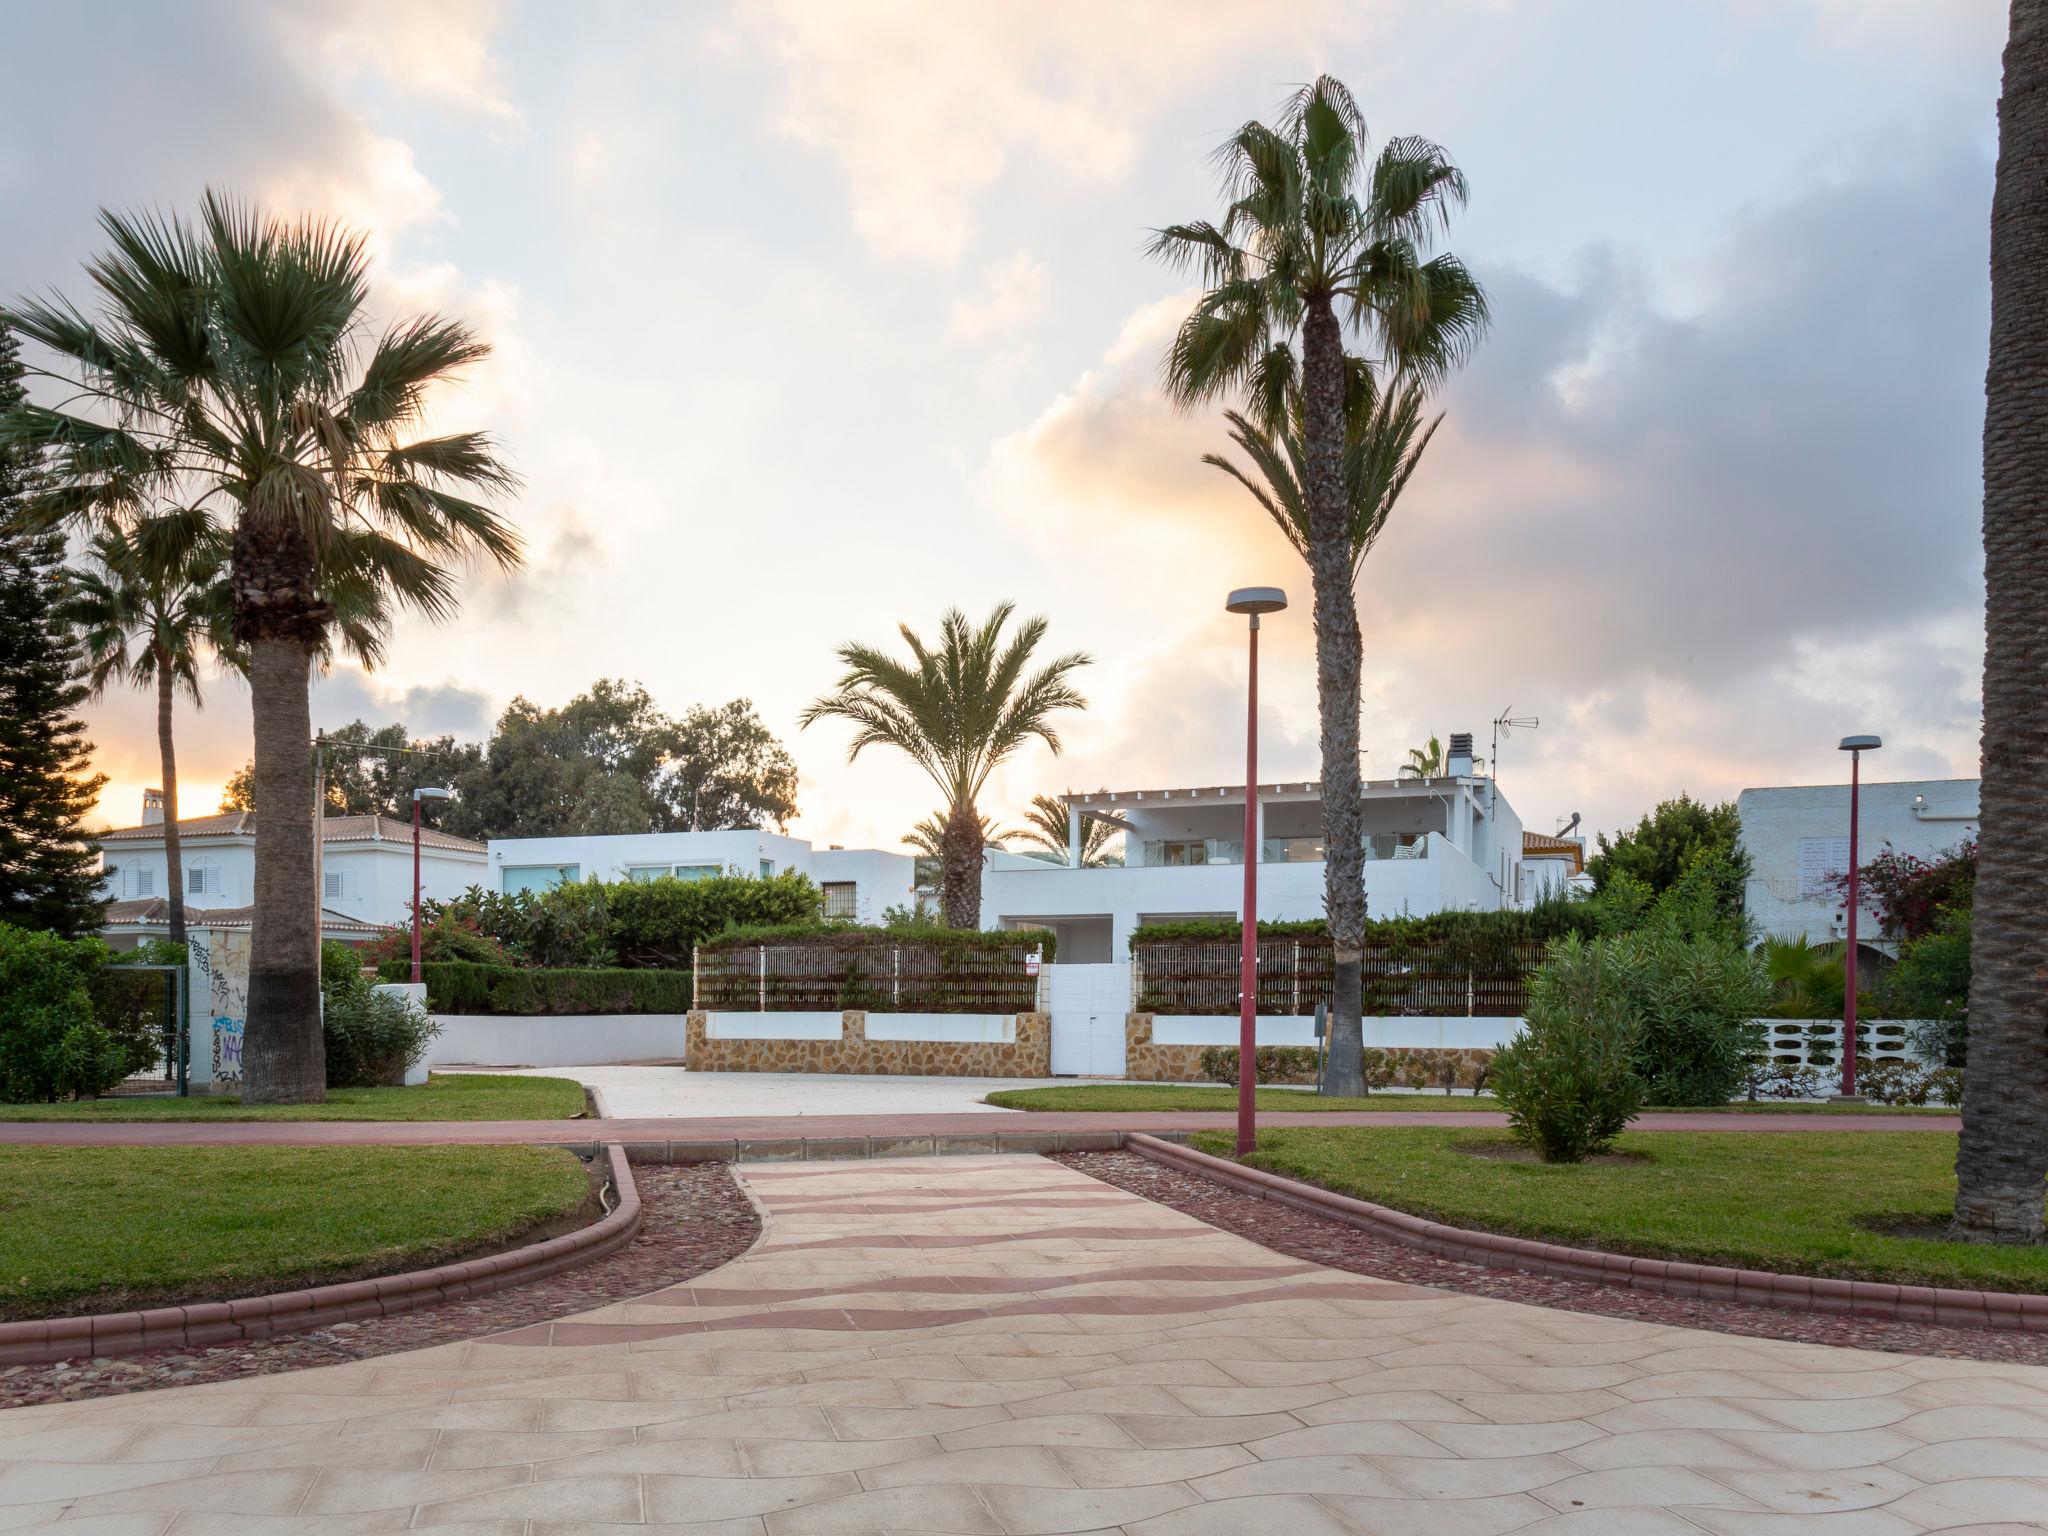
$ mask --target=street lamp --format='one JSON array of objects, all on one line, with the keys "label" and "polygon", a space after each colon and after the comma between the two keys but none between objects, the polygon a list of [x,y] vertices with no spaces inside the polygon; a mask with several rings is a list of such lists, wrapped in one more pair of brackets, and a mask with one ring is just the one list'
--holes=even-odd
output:
[{"label": "street lamp", "polygon": [[411,982],[422,982],[421,955],[421,802],[425,799],[445,800],[455,798],[453,789],[436,787],[414,787],[412,798],[413,887],[412,892],[412,951]]},{"label": "street lamp", "polygon": [[1852,775],[1850,804],[1845,967],[1845,990],[1841,1098],[1856,1099],[1857,960],[1858,956],[1859,858],[1858,835],[1860,787],[1860,758],[1862,752],[1878,750],[1883,744],[1878,735],[1854,735],[1841,738],[1838,749],[1851,753]]},{"label": "street lamp", "polygon": [[1257,804],[1257,726],[1258,640],[1261,614],[1281,611],[1288,605],[1284,590],[1272,587],[1252,587],[1232,591],[1225,604],[1228,612],[1249,616],[1249,648],[1245,812],[1243,840],[1244,887],[1242,912],[1239,1083],[1239,1097],[1236,1148],[1239,1157],[1251,1153],[1255,1148],[1257,952],[1257,871],[1259,854]]}]

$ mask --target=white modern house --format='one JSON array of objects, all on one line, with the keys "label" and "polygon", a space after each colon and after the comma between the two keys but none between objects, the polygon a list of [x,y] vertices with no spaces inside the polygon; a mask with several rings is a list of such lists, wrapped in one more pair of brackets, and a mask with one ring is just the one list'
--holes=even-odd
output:
[{"label": "white modern house", "polygon": [[[1846,906],[1835,879],[1849,869],[1849,785],[1833,785],[1748,788],[1737,797],[1742,843],[1753,865],[1745,891],[1745,909],[1764,936],[1805,937],[1818,944],[1846,937]],[[1973,779],[1864,783],[1860,790],[1859,859],[1864,865],[1886,848],[1925,859],[1935,858],[1979,834],[1979,780]],[[1876,918],[1866,905],[1859,920],[1859,946],[1889,954],[1894,947],[1881,936]]]},{"label": "white modern house", "polygon": [[[106,831],[96,839],[102,860],[101,895],[111,900],[102,934],[115,949],[131,949],[144,939],[167,934],[171,900],[182,899],[187,922],[222,928],[247,927],[254,897],[254,852],[258,828],[257,812],[234,810],[180,821],[183,891],[169,890],[161,792],[147,790],[140,825]],[[364,942],[383,928],[409,921],[412,893],[412,829],[409,823],[381,815],[329,816],[322,821],[320,857],[323,936],[347,942]],[[421,834],[421,891],[428,898],[448,899],[485,880],[485,845],[425,828]]]},{"label": "white modern house", "polygon": [[729,874],[765,877],[794,870],[811,878],[824,892],[827,916],[878,924],[886,907],[910,904],[914,891],[914,859],[908,855],[873,849],[816,848],[806,840],[758,829],[495,839],[488,843],[488,876],[478,882],[495,891],[510,893],[592,878],[608,881],[645,880],[670,876],[687,880]]},{"label": "white modern house", "polygon": [[[1235,918],[1241,913],[1246,789],[1242,785],[1068,794],[1069,848],[1080,847],[1082,822],[1092,817],[1124,831],[1125,863],[1121,867],[1079,868],[992,850],[985,857],[982,920],[984,928],[1043,926],[1057,934],[1056,964],[1086,965],[1123,961],[1132,931],[1147,924],[1196,918]],[[1365,886],[1372,916],[1422,915],[1445,910],[1491,910],[1524,905],[1522,822],[1491,780],[1477,775],[1470,756],[1452,756],[1442,778],[1367,781],[1364,794]],[[1256,785],[1258,916],[1262,921],[1321,918],[1325,878],[1320,784],[1285,782]]]}]

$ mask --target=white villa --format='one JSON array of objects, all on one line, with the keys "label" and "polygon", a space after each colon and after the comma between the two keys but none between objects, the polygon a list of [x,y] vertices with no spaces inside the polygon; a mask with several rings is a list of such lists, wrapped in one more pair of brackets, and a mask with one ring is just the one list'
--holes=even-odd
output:
[{"label": "white villa", "polygon": [[[97,840],[103,867],[100,895],[111,900],[102,935],[115,950],[134,949],[143,939],[166,936],[172,896],[181,894],[187,923],[230,929],[250,925],[258,815],[245,810],[184,819],[180,824],[184,891],[174,894],[168,888],[161,793],[145,790],[142,824],[103,832]],[[409,823],[381,815],[327,816],[322,823],[320,858],[323,938],[363,943],[386,927],[409,921],[412,889],[412,829]],[[485,845],[425,828],[421,834],[421,891],[429,898],[448,899],[485,880]]]},{"label": "white villa", "polygon": [[793,870],[810,877],[824,892],[827,916],[878,924],[886,907],[908,905],[914,896],[914,859],[908,855],[873,849],[816,848],[806,840],[757,829],[715,831],[493,839],[488,844],[488,875],[479,882],[491,890],[509,893],[591,878],[608,881],[646,880],[669,875],[688,880],[729,873],[765,877]]},{"label": "white villa", "polygon": [[[1121,867],[1078,868],[990,849],[985,858],[982,923],[985,928],[1042,926],[1055,930],[1059,964],[1100,964],[1123,960],[1132,930],[1146,924],[1194,918],[1235,918],[1241,912],[1246,794],[1244,785],[1068,794],[1069,848],[1079,848],[1085,818],[1117,826],[1125,835],[1126,863]],[[1476,774],[1470,757],[1452,757],[1442,778],[1368,781],[1365,786],[1365,881],[1370,913],[1376,917],[1517,907],[1535,896],[1525,889],[1523,823],[1492,781]],[[1287,782],[1256,786],[1258,917],[1263,920],[1313,919],[1323,915],[1324,869],[1320,784]]]},{"label": "white villa", "polygon": [[[1745,891],[1745,909],[1764,936],[1806,937],[1814,943],[1837,942],[1846,937],[1846,907],[1834,878],[1848,871],[1849,785],[1748,788],[1736,798],[1743,845],[1753,865]],[[1859,803],[1859,860],[1866,865],[1888,845],[1898,852],[1930,860],[1977,836],[1979,828],[1979,779],[1863,783]],[[1859,947],[1890,954],[1895,947],[1880,934],[1877,920],[1866,902],[1859,917]]]}]

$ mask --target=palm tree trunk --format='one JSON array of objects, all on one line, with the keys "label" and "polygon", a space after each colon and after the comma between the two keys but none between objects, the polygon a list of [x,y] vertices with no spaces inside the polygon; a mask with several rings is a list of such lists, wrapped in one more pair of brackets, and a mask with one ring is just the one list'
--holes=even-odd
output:
[{"label": "palm tree trunk", "polygon": [[2048,656],[2048,0],[2013,0],[2000,106],[2000,146],[1991,225],[1992,313],[1984,441],[1986,620],[1979,869],[1973,923],[1969,1041],[1954,1223],[1957,1236],[2011,1242],[2039,1241],[2043,1234],[2044,1179],[2048,1179],[2048,1012],[2041,985],[2048,972],[2048,931],[2041,918],[2048,901],[2048,821],[2040,813],[2039,771],[2048,746],[2048,702],[2040,681]]},{"label": "palm tree trunk", "polygon": [[948,811],[941,848],[942,860],[940,900],[942,921],[949,928],[974,930],[980,928],[983,833],[978,809],[970,800],[953,804]]},{"label": "palm tree trunk", "polygon": [[176,945],[186,942],[181,837],[178,814],[177,781],[173,732],[173,713],[175,678],[169,657],[159,651],[155,658],[157,691],[157,724],[160,755],[160,773],[169,904],[168,939]]},{"label": "palm tree trunk", "polygon": [[314,883],[309,691],[310,650],[301,640],[260,635],[250,642],[255,781],[258,809],[251,967],[244,1052],[243,1100],[252,1103],[316,1103],[325,1099],[325,1062],[320,1010],[319,944]]},{"label": "palm tree trunk", "polygon": [[1310,305],[1303,326],[1304,449],[1316,642],[1326,881],[1326,915],[1333,948],[1333,997],[1328,1019],[1330,1050],[1325,1092],[1352,1097],[1363,1093],[1360,970],[1366,913],[1362,827],[1362,784],[1359,764],[1361,641],[1354,596],[1350,526],[1343,471],[1344,412],[1341,333],[1333,309],[1326,299]]}]

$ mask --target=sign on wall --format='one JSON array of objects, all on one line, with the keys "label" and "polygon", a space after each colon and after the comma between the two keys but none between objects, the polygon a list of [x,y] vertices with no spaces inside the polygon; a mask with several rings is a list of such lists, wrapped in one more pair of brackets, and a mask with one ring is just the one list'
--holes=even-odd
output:
[{"label": "sign on wall", "polygon": [[252,936],[248,932],[197,928],[188,933],[188,950],[195,1015],[210,1021],[211,1057],[195,1050],[192,1076],[196,1081],[206,1069],[214,1086],[240,1082],[242,1075],[242,1051],[246,1022]]},{"label": "sign on wall", "polygon": [[1847,837],[1803,838],[1799,842],[1798,883],[1798,899],[1835,903],[1841,895],[1836,881],[1847,874],[1849,867],[1849,841]]}]

